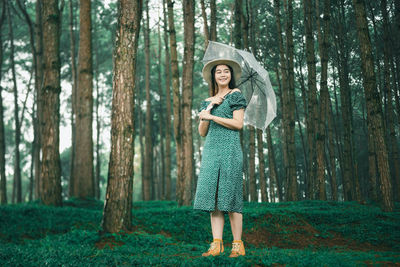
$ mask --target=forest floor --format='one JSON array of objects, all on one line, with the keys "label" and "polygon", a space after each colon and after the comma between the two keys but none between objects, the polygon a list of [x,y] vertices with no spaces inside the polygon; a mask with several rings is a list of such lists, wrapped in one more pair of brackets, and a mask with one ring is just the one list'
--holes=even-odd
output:
[{"label": "forest floor", "polygon": [[105,235],[99,235],[103,202],[91,200],[83,201],[73,200],[64,202],[64,206],[59,208],[42,206],[35,203],[0,206],[0,266],[145,266],[149,265],[162,266],[330,266],[400,266],[400,203],[396,203],[396,211],[391,213],[382,212],[379,207],[372,205],[363,205],[353,202],[305,201],[277,203],[245,203],[244,212],[243,240],[246,248],[246,257],[229,258],[232,239],[228,216],[225,216],[224,240],[225,254],[214,258],[202,258],[201,253],[207,250],[212,239],[209,216],[206,212],[195,211],[190,207],[178,207],[176,202],[159,201],[143,202],[135,202],[133,209],[133,228],[131,232]]}]

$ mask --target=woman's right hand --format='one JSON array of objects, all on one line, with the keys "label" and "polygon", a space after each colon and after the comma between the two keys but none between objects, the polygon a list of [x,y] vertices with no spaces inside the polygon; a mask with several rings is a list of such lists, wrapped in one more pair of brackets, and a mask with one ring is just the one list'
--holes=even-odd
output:
[{"label": "woman's right hand", "polygon": [[223,101],[225,99],[219,96],[215,96],[211,98],[211,103],[213,104],[220,105]]}]

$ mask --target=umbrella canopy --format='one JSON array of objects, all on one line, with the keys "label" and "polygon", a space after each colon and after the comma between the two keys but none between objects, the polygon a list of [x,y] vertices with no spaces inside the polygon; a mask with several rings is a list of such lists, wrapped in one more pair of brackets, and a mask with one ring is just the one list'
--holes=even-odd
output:
[{"label": "umbrella canopy", "polygon": [[241,78],[236,82],[238,88],[242,91],[247,103],[247,107],[244,116],[244,123],[255,127],[264,131],[270,123],[276,116],[276,97],[270,81],[268,73],[259,63],[255,58],[254,55],[246,51],[238,49],[218,42],[210,41],[203,59],[203,63],[220,58],[236,60],[241,65],[242,71]]}]

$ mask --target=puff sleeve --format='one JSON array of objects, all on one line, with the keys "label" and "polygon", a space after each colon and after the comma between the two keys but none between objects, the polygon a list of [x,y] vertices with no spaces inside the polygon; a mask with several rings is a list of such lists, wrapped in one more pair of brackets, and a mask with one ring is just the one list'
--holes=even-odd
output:
[{"label": "puff sleeve", "polygon": [[241,92],[237,91],[238,92],[233,92],[230,99],[230,107],[232,111],[232,112],[236,110],[243,109],[245,109],[247,106],[246,100]]},{"label": "puff sleeve", "polygon": [[199,107],[198,112],[200,112],[205,109],[207,108],[208,104],[208,102],[203,100],[200,105],[200,109]]}]

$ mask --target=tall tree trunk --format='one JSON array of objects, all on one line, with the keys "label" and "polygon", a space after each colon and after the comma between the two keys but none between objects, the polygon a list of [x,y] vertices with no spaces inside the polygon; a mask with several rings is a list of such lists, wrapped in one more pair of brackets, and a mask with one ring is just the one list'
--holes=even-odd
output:
[{"label": "tall tree trunk", "polygon": [[151,186],[152,182],[153,158],[152,128],[153,120],[151,108],[150,85],[150,42],[149,13],[148,0],[147,0],[145,6],[146,4],[146,20],[144,26],[145,53],[145,71],[146,69],[145,77],[146,99],[145,139],[145,149],[144,172],[144,177],[143,181],[144,183],[144,201],[151,200],[152,196],[152,191]]},{"label": "tall tree trunk", "polygon": [[396,200],[400,200],[400,162],[398,144],[396,137],[396,134],[394,120],[395,117],[393,107],[393,91],[393,87],[395,87],[395,83],[391,87],[390,74],[390,66],[392,62],[392,54],[390,42],[389,24],[387,10],[387,4],[386,0],[381,0],[381,9],[383,20],[383,25],[384,31],[383,35],[384,47],[384,80],[385,90],[387,93],[387,123],[389,136],[388,140],[390,157],[392,160],[392,178],[393,191],[394,195],[393,196]]},{"label": "tall tree trunk", "polygon": [[[332,107],[331,100],[329,96],[328,99],[328,104],[327,102],[328,107],[327,116],[328,116],[327,120],[328,124],[328,143],[329,161],[331,169],[331,178],[330,182],[332,199],[333,201],[337,201],[337,185],[336,164],[335,150],[334,137],[334,132],[333,128],[335,127],[334,117]],[[337,146],[339,145],[337,141]]]},{"label": "tall tree trunk", "polygon": [[[15,187],[13,193],[12,202],[15,203],[15,201],[20,204],[22,201],[22,188],[21,179],[20,158],[20,154],[19,147],[20,143],[21,133],[19,118],[18,95],[15,66],[14,56],[14,41],[13,28],[11,16],[10,11],[10,2],[8,2],[8,5],[6,5],[7,14],[8,18],[9,31],[10,45],[10,60],[12,75],[13,86],[14,102],[14,111],[15,133],[14,137],[15,141],[14,172],[14,185]],[[13,194],[15,190],[16,195]]]},{"label": "tall tree trunk", "polygon": [[75,143],[75,149],[73,173],[74,181],[74,192],[77,197],[81,198],[94,197],[94,181],[93,158],[92,122],[93,118],[93,66],[92,61],[91,8],[91,4],[90,0],[80,0],[80,27],[79,42],[78,65],[78,84],[76,94]]},{"label": "tall tree trunk", "polygon": [[158,86],[160,99],[159,100],[159,108],[158,112],[160,137],[160,159],[161,163],[159,175],[160,179],[160,199],[165,199],[165,190],[164,192],[165,184],[165,166],[164,145],[164,124],[165,122],[163,114],[164,114],[164,109],[163,107],[164,103],[164,99],[162,87],[161,82],[162,84],[161,75],[161,68],[162,64],[161,59],[162,55],[161,54],[162,47],[161,46],[161,31],[160,29],[161,19],[158,25],[158,54],[157,52],[158,58]]},{"label": "tall tree trunk", "polygon": [[118,0],[118,18],[117,23],[114,56],[113,79],[113,90],[111,127],[111,149],[109,165],[108,179],[102,223],[102,231],[112,233],[130,229],[132,218],[133,169],[134,149],[134,99],[136,67],[136,63],[138,40],[142,10],[142,1],[138,0],[134,1],[130,0]]},{"label": "tall tree trunk", "polygon": [[191,205],[192,193],[193,161],[193,146],[192,123],[192,106],[193,84],[194,52],[195,37],[194,19],[195,5],[193,0],[183,0],[183,7],[184,29],[184,49],[182,81],[182,144],[183,154],[182,152],[183,159],[182,178],[177,189],[178,195],[178,201],[179,205]]},{"label": "tall tree trunk", "polygon": [[74,30],[74,16],[73,5],[72,0],[69,0],[69,21],[70,41],[71,63],[72,86],[71,99],[71,141],[70,164],[70,169],[69,192],[69,197],[75,196],[74,173],[75,175],[74,166],[75,158],[76,150],[75,152],[76,146],[75,142],[76,138],[76,128],[75,119],[76,115],[77,89],[78,80],[77,76],[76,61],[75,35]]},{"label": "tall tree trunk", "polygon": [[[34,26],[30,17],[26,9],[25,4],[20,1],[22,0],[17,0],[17,3],[19,8],[23,14],[24,17],[29,29],[30,39],[30,43],[32,56],[33,58],[32,67],[36,80],[38,70],[37,65],[37,55],[35,45],[35,33]],[[31,170],[29,186],[29,201],[33,201],[33,173],[35,146],[35,140],[32,144],[32,148],[31,153],[32,159]],[[35,118],[34,111],[33,112],[32,121],[32,122],[34,126],[34,133],[35,131]],[[23,115],[21,116],[21,120],[22,122]],[[35,89],[37,85],[35,81]],[[36,108],[33,105],[33,110]]]},{"label": "tall tree trunk", "polygon": [[287,54],[285,58],[284,53],[280,16],[280,1],[274,0],[274,7],[278,32],[278,37],[280,60],[280,65],[282,72],[282,95],[284,110],[283,108],[284,140],[283,142],[284,146],[284,160],[286,184],[286,200],[290,201],[294,201],[298,199],[297,189],[296,164],[295,153],[294,130],[295,123],[294,120],[294,84],[293,37],[293,33],[292,29],[293,25],[293,13],[292,0],[284,1],[285,9],[287,11],[288,19],[286,25],[286,48]]},{"label": "tall tree trunk", "polygon": [[341,112],[344,132],[343,133],[343,156],[342,173],[343,195],[345,201],[350,201],[355,199],[353,192],[353,179],[355,181],[353,165],[354,167],[353,138],[352,107],[351,92],[349,86],[350,85],[349,78],[349,68],[348,64],[349,52],[348,48],[345,43],[347,32],[343,27],[343,21],[346,21],[344,10],[344,1],[341,0],[341,5],[339,11],[339,15],[334,28],[338,30],[335,40],[335,44],[337,43],[336,55],[338,63],[339,85],[340,90]]},{"label": "tall tree trunk", "polygon": [[[6,148],[5,139],[4,122],[3,99],[2,93],[3,89],[1,85],[1,80],[3,76],[2,72],[3,60],[3,44],[2,35],[0,35],[0,204],[7,204],[7,189],[6,185],[5,162],[5,156]],[[5,20],[5,14],[6,4],[4,0],[2,3],[2,11],[0,19],[0,31],[2,31],[3,24]]]},{"label": "tall tree trunk", "polygon": [[[234,12],[234,16],[232,16],[231,20],[234,19],[234,25],[233,34],[234,46],[238,49],[242,49],[242,13],[242,0],[235,0],[235,2],[233,6]],[[248,166],[248,162],[247,149],[245,149],[246,146],[244,138],[244,133],[244,129],[240,131],[240,138],[243,155],[244,162],[243,163],[243,168],[245,176],[245,178],[243,181],[243,199],[248,202],[248,194],[249,188],[247,184],[249,175],[248,176],[248,171],[249,167]]]},{"label": "tall tree trunk", "polygon": [[289,102],[290,104],[288,110],[288,124],[287,128],[288,140],[288,157],[289,161],[288,174],[288,201],[294,201],[298,200],[298,190],[296,170],[296,154],[295,131],[295,98],[294,75],[294,54],[293,31],[293,11],[292,0],[288,0],[288,20],[286,26],[286,44],[288,64],[288,82],[289,80],[288,95]]},{"label": "tall tree trunk", "polygon": [[205,50],[208,46],[208,44],[210,37],[209,29],[207,20],[207,16],[205,6],[204,0],[202,0],[200,1],[201,5],[201,10],[203,22],[203,27],[205,43]]},{"label": "tall tree trunk", "polygon": [[353,5],[355,13],[358,36],[360,45],[362,65],[363,83],[367,106],[367,112],[369,124],[368,133],[371,137],[373,141],[377,156],[377,164],[379,175],[379,181],[382,194],[382,208],[386,211],[393,211],[393,206],[392,189],[389,171],[388,155],[384,137],[384,131],[382,123],[382,112],[380,106],[379,95],[376,86],[376,79],[375,75],[371,49],[371,44],[368,29],[368,23],[366,18],[365,5],[364,0],[353,0]]},{"label": "tall tree trunk", "polygon": [[[94,52],[95,58],[94,67],[95,82],[96,92],[96,103],[95,107],[96,125],[96,164],[94,180],[94,195],[96,199],[100,199],[100,190],[101,168],[101,157],[100,146],[101,126],[101,122],[99,110],[100,105],[103,101],[103,97],[100,93],[99,84],[99,62],[98,47],[96,44],[97,37],[96,39],[96,35],[93,39],[95,40],[94,45],[95,43]],[[97,22],[95,19],[94,26],[94,35],[97,31]]]},{"label": "tall tree trunk", "polygon": [[[277,191],[279,202],[281,202],[284,200],[283,189],[283,184],[282,184],[284,179],[279,177],[277,172],[275,173],[277,174],[276,179]],[[283,96],[282,89],[282,85],[279,73],[279,68],[277,67],[276,66],[275,71],[277,79],[278,87],[278,95],[280,99],[280,103],[283,103],[282,94]],[[285,156],[286,151],[287,150],[283,149],[283,158],[285,161],[286,154]],[[283,128],[282,126],[280,130],[281,136],[285,135],[284,134]],[[284,138],[281,139],[284,140]]]},{"label": "tall tree trunk", "polygon": [[[268,156],[269,169],[270,179],[270,186],[271,202],[275,202],[275,191],[274,186],[275,184],[278,188],[277,178],[277,174],[275,161],[275,157],[272,140],[271,135],[271,130],[269,125],[267,128],[267,136]],[[278,199],[280,199],[280,193],[277,189]]]},{"label": "tall tree trunk", "polygon": [[[181,110],[180,95],[180,91],[179,73],[177,55],[177,50],[176,35],[174,21],[174,15],[173,8],[174,2],[171,0],[167,0],[168,12],[168,21],[170,37],[171,67],[172,82],[173,94],[173,117],[174,119],[173,124],[176,147],[177,174],[176,181],[177,188],[179,187],[179,183],[182,179],[183,166],[182,145],[182,135],[181,131],[182,125]],[[177,195],[177,199],[179,199],[178,194],[180,193],[176,189]]]},{"label": "tall tree trunk", "polygon": [[319,16],[319,0],[316,1],[318,35],[318,39],[320,46],[321,69],[320,94],[320,110],[318,118],[317,134],[316,143],[317,171],[316,182],[317,180],[318,199],[322,200],[326,200],[325,171],[327,163],[325,161],[325,154],[326,132],[326,122],[328,114],[328,102],[329,94],[327,82],[328,68],[328,52],[329,46],[328,42],[329,34],[330,12],[330,0],[325,0],[324,11],[324,33],[322,33]]},{"label": "tall tree trunk", "polygon": [[308,87],[308,100],[306,122],[307,133],[308,153],[308,175],[306,183],[306,199],[315,199],[314,185],[315,187],[315,178],[314,174],[315,164],[314,157],[315,159],[315,140],[316,118],[318,113],[317,109],[318,105],[317,96],[316,73],[316,62],[314,44],[312,17],[312,0],[303,0],[304,12],[304,20],[306,40],[306,52],[308,75],[308,79],[307,83]]},{"label": "tall tree trunk", "polygon": [[41,152],[41,136],[40,123],[42,119],[42,105],[41,94],[43,78],[43,42],[42,19],[42,0],[38,0],[35,5],[36,19],[35,25],[36,47],[36,62],[37,70],[35,78],[35,88],[36,108],[34,124],[34,159],[33,157],[34,165],[35,196],[36,199],[40,199],[42,184],[40,174],[41,160],[40,156]]},{"label": "tall tree trunk", "polygon": [[165,198],[167,200],[171,200],[171,104],[170,81],[170,57],[168,41],[168,26],[167,15],[165,7],[165,0],[163,0],[164,29],[165,58],[165,73],[166,79],[165,83],[166,85],[166,111],[165,132],[166,130],[165,139],[166,146],[165,155],[165,167],[166,165],[165,174],[166,191]]},{"label": "tall tree trunk", "polygon": [[213,41],[217,41],[217,15],[216,0],[210,0],[210,40]]},{"label": "tall tree trunk", "polygon": [[257,130],[257,146],[258,150],[259,166],[259,180],[261,195],[261,201],[264,202],[268,202],[267,190],[265,172],[265,166],[263,149],[263,145],[262,130],[258,129]]},{"label": "tall tree trunk", "polygon": [[57,0],[43,0],[42,10],[43,46],[43,77],[47,77],[43,81],[41,89],[40,105],[42,114],[40,118],[41,132],[41,142],[42,158],[40,170],[41,172],[41,201],[46,205],[62,206],[61,187],[61,176],[59,146],[59,130],[60,116],[59,111],[60,105],[60,101],[59,97],[61,89],[60,80],[60,59],[59,54],[60,32],[60,14]]}]

